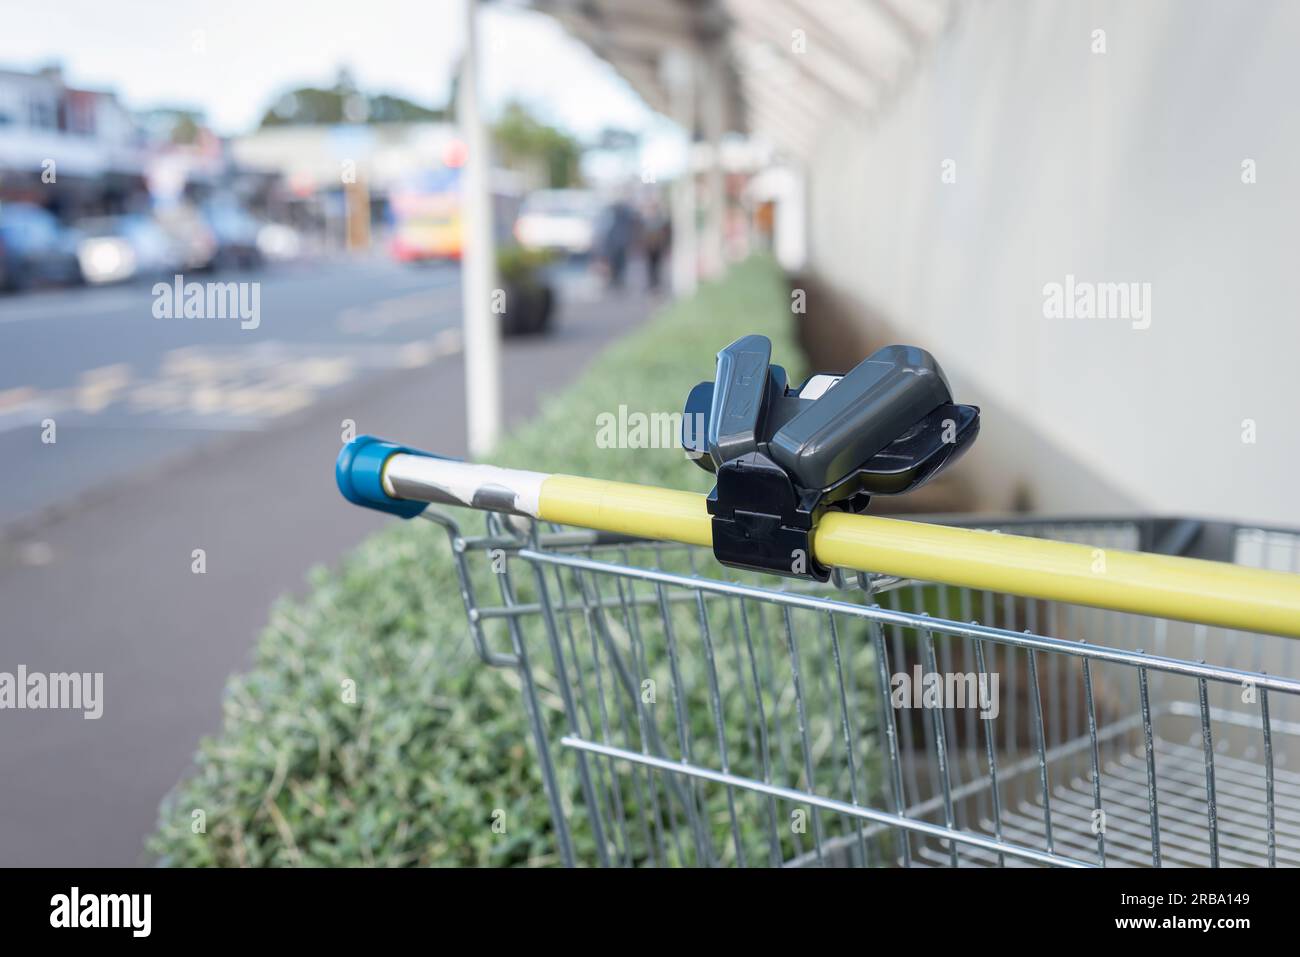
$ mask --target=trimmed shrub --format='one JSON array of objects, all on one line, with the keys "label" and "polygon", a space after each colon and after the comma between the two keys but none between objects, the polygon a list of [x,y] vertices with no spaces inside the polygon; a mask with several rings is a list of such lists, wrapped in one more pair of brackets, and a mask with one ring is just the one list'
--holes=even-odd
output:
[{"label": "trimmed shrub", "polygon": [[[314,569],[307,597],[278,602],[254,652],[251,670],[230,679],[225,694],[223,727],[200,745],[192,772],[165,800],[149,848],[164,864],[178,866],[379,865],[554,865],[550,818],[514,673],[483,666],[473,653],[446,537],[425,522],[392,523],[344,558],[335,569]],[[773,261],[757,256],[663,312],[600,356],[574,384],[504,442],[492,460],[498,464],[707,491],[710,477],[683,459],[680,449],[609,449],[596,446],[597,416],[622,406],[645,413],[678,410],[694,383],[712,376],[715,351],[741,334],[759,332],[772,337],[777,362],[795,357],[787,288]],[[494,810],[504,810],[510,825],[505,835],[489,827]],[[194,811],[203,811],[205,827],[196,834]],[[482,527],[477,516],[464,513],[466,527]]]}]

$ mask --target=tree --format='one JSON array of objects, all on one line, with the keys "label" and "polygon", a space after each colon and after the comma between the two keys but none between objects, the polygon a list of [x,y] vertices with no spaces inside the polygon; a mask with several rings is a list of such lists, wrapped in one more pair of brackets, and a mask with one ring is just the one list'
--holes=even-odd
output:
[{"label": "tree", "polygon": [[493,126],[493,137],[503,164],[509,168],[540,167],[550,188],[560,188],[576,185],[578,178],[578,163],[581,153],[581,146],[571,135],[557,128],[541,123],[520,103],[513,101],[506,105],[499,120]]},{"label": "tree", "polygon": [[436,121],[445,119],[445,111],[422,106],[408,99],[389,93],[365,94],[360,92],[350,71],[345,67],[340,67],[333,88],[300,87],[282,94],[260,120],[260,128],[290,125],[353,123],[379,123]]}]

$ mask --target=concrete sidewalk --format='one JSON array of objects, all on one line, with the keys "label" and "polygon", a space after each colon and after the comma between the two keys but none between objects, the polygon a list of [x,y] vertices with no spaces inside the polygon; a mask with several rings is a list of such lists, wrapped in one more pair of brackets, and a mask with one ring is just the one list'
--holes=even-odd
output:
[{"label": "concrete sidewalk", "polygon": [[[104,672],[104,710],[100,720],[84,720],[80,711],[7,711],[0,715],[0,865],[126,865],[147,863],[141,844],[155,823],[159,800],[188,769],[198,738],[219,728],[222,688],[229,673],[242,669],[275,597],[303,589],[308,568],[333,561],[388,518],[347,505],[334,487],[332,465],[340,445],[341,421],[352,418],[359,432],[370,432],[453,455],[465,454],[462,360],[456,354],[424,368],[387,374],[260,432],[221,437],[200,451],[68,511],[34,531],[28,541],[6,543],[0,562],[0,606],[3,610],[0,671]],[[510,341],[505,347],[503,377],[508,422],[516,423],[532,415],[540,398],[561,389],[602,347],[642,321],[653,306],[649,298],[631,292],[622,297],[566,304],[553,337]],[[192,551],[206,552],[206,574],[191,573]]]}]

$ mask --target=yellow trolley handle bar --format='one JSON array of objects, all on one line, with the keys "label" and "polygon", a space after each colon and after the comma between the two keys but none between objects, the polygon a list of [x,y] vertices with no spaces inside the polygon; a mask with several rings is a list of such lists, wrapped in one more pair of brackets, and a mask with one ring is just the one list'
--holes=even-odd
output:
[{"label": "yellow trolley handle bar", "polygon": [[[1204,560],[1134,552],[829,510],[821,517],[812,535],[813,557],[823,565],[1009,594],[1269,634],[1300,637],[1300,575]],[[712,525],[703,494],[570,476],[500,468],[400,452],[390,455],[382,466],[382,489],[391,499],[460,505],[525,515],[549,522],[664,541],[708,547],[712,545]]]}]

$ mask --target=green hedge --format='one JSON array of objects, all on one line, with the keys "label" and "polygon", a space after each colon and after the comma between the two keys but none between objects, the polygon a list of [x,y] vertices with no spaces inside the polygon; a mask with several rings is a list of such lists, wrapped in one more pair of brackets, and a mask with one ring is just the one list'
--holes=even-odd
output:
[{"label": "green hedge", "polygon": [[[473,656],[446,538],[427,522],[394,523],[358,547],[334,569],[315,569],[306,598],[278,603],[256,648],[252,669],[228,682],[221,733],[201,743],[192,772],[165,801],[149,848],[168,866],[554,864],[549,815],[513,675],[484,666]],[[595,443],[596,417],[623,404],[642,412],[678,410],[690,386],[711,376],[716,349],[740,335],[757,331],[771,336],[778,361],[795,356],[787,289],[774,263],[760,256],[737,266],[721,281],[705,284],[692,299],[674,304],[598,358],[577,382],[504,443],[493,459],[499,464],[707,491],[709,477],[683,460],[679,450],[600,449]],[[503,808],[510,826],[504,835],[492,831],[491,814]],[[347,683],[355,682],[355,704],[344,701]]]}]

